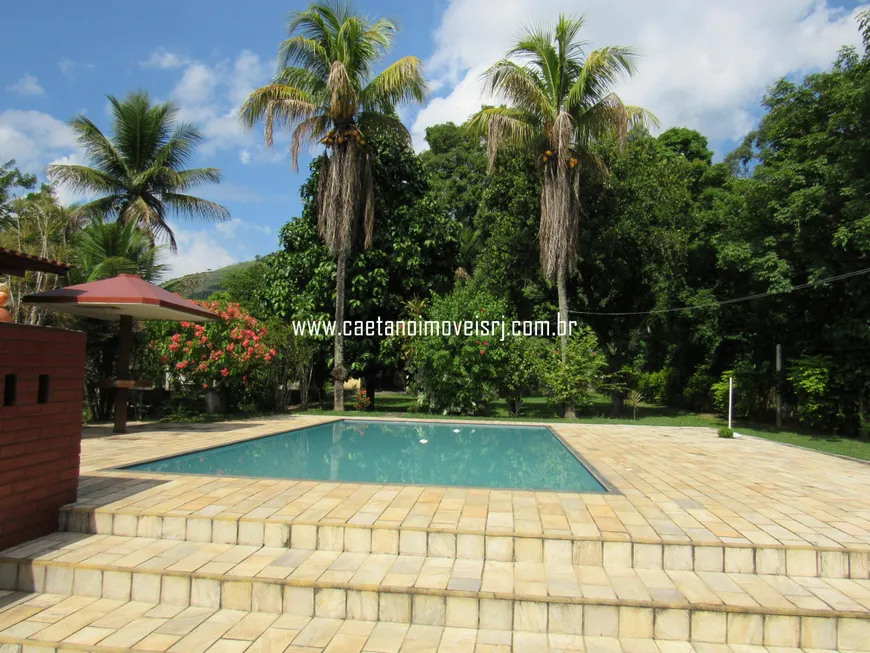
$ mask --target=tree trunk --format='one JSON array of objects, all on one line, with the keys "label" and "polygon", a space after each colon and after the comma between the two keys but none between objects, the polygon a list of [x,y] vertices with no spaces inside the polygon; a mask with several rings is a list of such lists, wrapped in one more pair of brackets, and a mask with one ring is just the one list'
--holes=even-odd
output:
[{"label": "tree trunk", "polygon": [[[558,271],[557,282],[559,309],[559,315],[561,335],[561,352],[563,366],[567,361],[568,333],[568,309],[567,290],[566,271],[563,265]],[[576,415],[574,400],[569,400],[564,403],[564,417],[568,419],[574,419]]]},{"label": "tree trunk", "polygon": [[369,399],[369,405],[365,410],[372,413],[375,409],[375,399],[377,387],[377,374],[373,374],[364,377],[364,381],[361,387],[364,388]]},{"label": "tree trunk", "polygon": [[611,396],[611,417],[617,418],[621,416],[622,411],[624,404],[624,398],[622,392],[617,389],[612,391]]},{"label": "tree trunk", "polygon": [[335,315],[336,328],[334,340],[334,366],[332,374],[335,383],[334,392],[334,411],[344,411],[344,382],[347,378],[347,371],[344,366],[344,340],[343,331],[345,304],[345,273],[347,253],[340,250],[337,257]]}]

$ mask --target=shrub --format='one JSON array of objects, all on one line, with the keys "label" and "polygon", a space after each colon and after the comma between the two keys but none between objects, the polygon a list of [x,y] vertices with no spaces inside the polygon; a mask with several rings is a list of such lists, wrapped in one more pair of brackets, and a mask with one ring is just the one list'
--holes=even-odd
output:
[{"label": "shrub", "polygon": [[539,374],[546,396],[556,402],[572,402],[578,408],[588,402],[596,387],[604,382],[606,363],[605,357],[599,353],[597,339],[592,329],[587,326],[573,332],[569,338],[566,360],[563,364],[559,343],[552,343],[539,361]]},{"label": "shrub", "polygon": [[773,386],[773,380],[766,366],[757,367],[749,361],[742,360],[737,362],[734,368],[723,372],[719,381],[713,384],[711,388],[715,409],[722,415],[727,414],[729,397],[729,377],[733,377],[733,415],[741,417],[761,416],[767,408],[767,403],[770,391]]},{"label": "shrub", "polygon": [[371,401],[365,389],[360,388],[357,394],[355,405],[355,409],[358,411],[366,411],[371,404]]},{"label": "shrub", "polygon": [[[418,393],[418,403],[423,409],[449,414],[475,415],[485,411],[488,403],[496,398],[500,376],[505,371],[509,358],[509,346],[499,332],[489,335],[427,335],[414,337],[409,351],[410,357],[408,368],[411,378],[411,388]],[[462,285],[446,296],[434,298],[426,320],[438,322],[505,320],[506,304],[492,294]]]},{"label": "shrub", "polygon": [[842,420],[838,395],[843,383],[840,375],[831,358],[827,356],[804,356],[789,363],[788,380],[797,396],[796,411],[799,421],[808,427],[829,430],[836,428]]},{"label": "shrub", "polygon": [[232,410],[244,403],[249,377],[271,363],[278,352],[267,344],[268,329],[235,304],[224,301],[196,302],[217,314],[218,320],[202,324],[187,322],[147,322],[143,328],[149,354],[145,365],[155,379],[168,374],[174,387],[188,398],[197,396],[206,391],[213,389],[222,391]]},{"label": "shrub", "polygon": [[547,345],[546,341],[532,337],[510,336],[506,339],[507,345],[507,357],[503,370],[497,378],[497,386],[499,395],[507,400],[509,415],[518,416],[522,413],[523,398],[537,389],[540,384],[540,359],[545,353]]},{"label": "shrub", "polygon": [[734,437],[734,433],[733,429],[726,427],[721,427],[718,431],[718,436],[721,438],[727,438],[729,439]]}]

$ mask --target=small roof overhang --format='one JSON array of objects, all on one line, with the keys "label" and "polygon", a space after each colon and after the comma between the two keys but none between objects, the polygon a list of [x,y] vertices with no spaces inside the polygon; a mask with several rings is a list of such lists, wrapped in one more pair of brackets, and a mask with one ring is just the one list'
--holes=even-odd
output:
[{"label": "small roof overhang", "polygon": [[7,274],[22,277],[27,271],[43,272],[61,275],[66,274],[73,265],[0,247],[0,274]]}]

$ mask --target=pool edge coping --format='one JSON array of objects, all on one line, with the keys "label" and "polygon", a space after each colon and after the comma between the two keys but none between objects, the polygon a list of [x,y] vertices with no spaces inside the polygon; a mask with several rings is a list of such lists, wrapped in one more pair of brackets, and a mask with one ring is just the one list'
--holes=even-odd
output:
[{"label": "pool edge coping", "polygon": [[[621,491],[603,475],[580,452],[576,450],[548,424],[544,423],[525,422],[520,424],[497,422],[488,424],[488,426],[531,426],[548,430],[555,438],[589,473],[604,489],[604,492],[528,489],[478,486],[375,482],[371,481],[348,481],[325,479],[303,479],[240,475],[224,475],[189,473],[159,472],[129,469],[136,466],[230,446],[316,426],[348,421],[386,421],[396,423],[423,423],[446,424],[446,420],[438,419],[362,418],[330,416],[320,423],[294,427],[270,433],[246,437],[228,443],[187,450],[171,455],[158,456],[121,465],[102,468],[93,471],[104,472],[113,471],[183,477],[189,476],[230,479],[234,478],[261,479],[285,481],[348,484],[391,487],[454,488],[470,490],[521,492],[540,492],[556,494],[624,495]],[[459,419],[454,422],[461,424],[477,424],[477,422]]]}]

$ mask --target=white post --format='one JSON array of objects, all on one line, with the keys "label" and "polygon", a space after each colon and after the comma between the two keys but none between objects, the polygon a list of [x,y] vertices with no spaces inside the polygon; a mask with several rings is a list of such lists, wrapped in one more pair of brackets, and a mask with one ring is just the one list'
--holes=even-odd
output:
[{"label": "white post", "polygon": [[728,428],[731,429],[732,427],[732,416],[733,394],[733,377],[729,377],[729,396],[728,419]]}]

